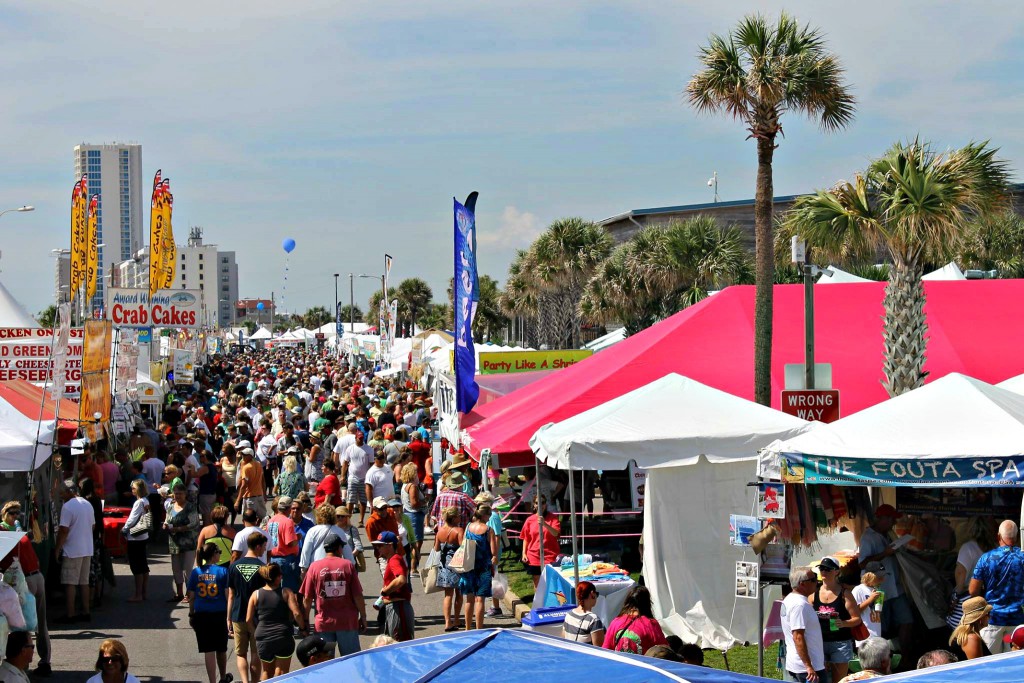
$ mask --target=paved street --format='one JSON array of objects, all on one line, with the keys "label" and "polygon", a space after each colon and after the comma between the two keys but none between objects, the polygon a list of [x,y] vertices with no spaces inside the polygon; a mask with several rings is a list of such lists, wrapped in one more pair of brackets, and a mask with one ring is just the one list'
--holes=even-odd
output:
[{"label": "paved street", "polygon": [[[104,638],[119,638],[126,644],[131,662],[129,671],[144,681],[189,682],[206,681],[202,655],[197,652],[194,634],[188,624],[186,603],[171,606],[163,601],[171,594],[170,567],[165,545],[160,544],[160,554],[150,557],[151,577],[149,602],[140,604],[126,603],[132,592],[132,578],[124,558],[114,561],[118,585],[108,590],[104,604],[93,612],[93,620],[89,625],[59,626],[52,631],[54,676],[50,680],[59,683],[81,683],[92,675],[99,644]],[[443,633],[441,602],[443,594],[424,596],[418,577],[413,579],[415,590],[413,602],[416,615],[416,637],[424,637]],[[367,551],[369,570],[360,576],[367,599],[368,618],[373,626],[376,616],[371,604],[379,592],[382,577],[374,569],[371,552]],[[511,626],[514,620],[507,616],[486,620],[489,626]],[[58,597],[51,612],[50,621],[63,614],[63,601]],[[233,645],[229,645],[228,670],[238,678],[234,660]],[[376,635],[375,631],[361,638],[362,648],[367,648]],[[293,669],[300,665],[293,657]]]}]

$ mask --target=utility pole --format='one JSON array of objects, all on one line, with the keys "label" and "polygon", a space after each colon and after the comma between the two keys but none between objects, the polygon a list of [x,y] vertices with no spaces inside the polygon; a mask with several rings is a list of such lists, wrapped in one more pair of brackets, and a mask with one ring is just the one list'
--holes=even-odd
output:
[{"label": "utility pole", "polygon": [[354,273],[349,273],[350,285],[350,333],[354,333],[354,324],[355,320],[354,311]]},{"label": "utility pole", "polygon": [[270,330],[272,339],[273,338],[274,330],[274,310],[275,306],[274,302],[275,298],[274,293],[272,290],[271,305],[271,317],[270,324],[271,330]]}]

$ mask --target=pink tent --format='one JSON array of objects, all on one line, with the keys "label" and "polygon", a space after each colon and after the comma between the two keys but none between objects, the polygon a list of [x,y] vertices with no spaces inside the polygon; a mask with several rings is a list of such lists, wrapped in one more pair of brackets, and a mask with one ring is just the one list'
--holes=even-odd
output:
[{"label": "pink tent", "polygon": [[[595,355],[485,405],[481,420],[467,428],[469,452],[476,458],[484,447],[499,455],[502,467],[519,466],[533,462],[528,440],[544,423],[559,422],[674,372],[741,397],[753,400],[754,286],[731,287]],[[933,379],[956,371],[994,384],[1024,372],[1024,280],[925,281],[929,330],[926,370]],[[840,390],[841,415],[848,415],[887,399],[882,383],[882,304],[884,283],[857,283],[815,288],[816,362],[832,364],[834,388]],[[772,405],[778,409],[784,382],[784,364],[803,362],[803,290],[801,285],[776,285],[772,369]]]}]

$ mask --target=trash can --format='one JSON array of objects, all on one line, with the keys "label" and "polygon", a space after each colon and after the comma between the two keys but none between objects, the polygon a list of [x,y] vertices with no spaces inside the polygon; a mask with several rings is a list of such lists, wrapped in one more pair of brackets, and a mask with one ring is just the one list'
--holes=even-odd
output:
[{"label": "trash can", "polygon": [[565,615],[576,606],[568,604],[563,606],[533,609],[522,618],[522,629],[531,630],[561,638]]}]

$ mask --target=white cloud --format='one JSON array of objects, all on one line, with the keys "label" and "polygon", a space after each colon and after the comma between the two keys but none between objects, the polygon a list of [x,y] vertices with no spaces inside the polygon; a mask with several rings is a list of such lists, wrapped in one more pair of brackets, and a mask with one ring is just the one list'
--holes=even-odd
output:
[{"label": "white cloud", "polygon": [[537,216],[531,212],[520,211],[517,207],[509,205],[505,207],[500,217],[496,229],[487,229],[486,224],[479,227],[477,239],[479,244],[495,247],[524,248],[540,235],[543,229]]}]

